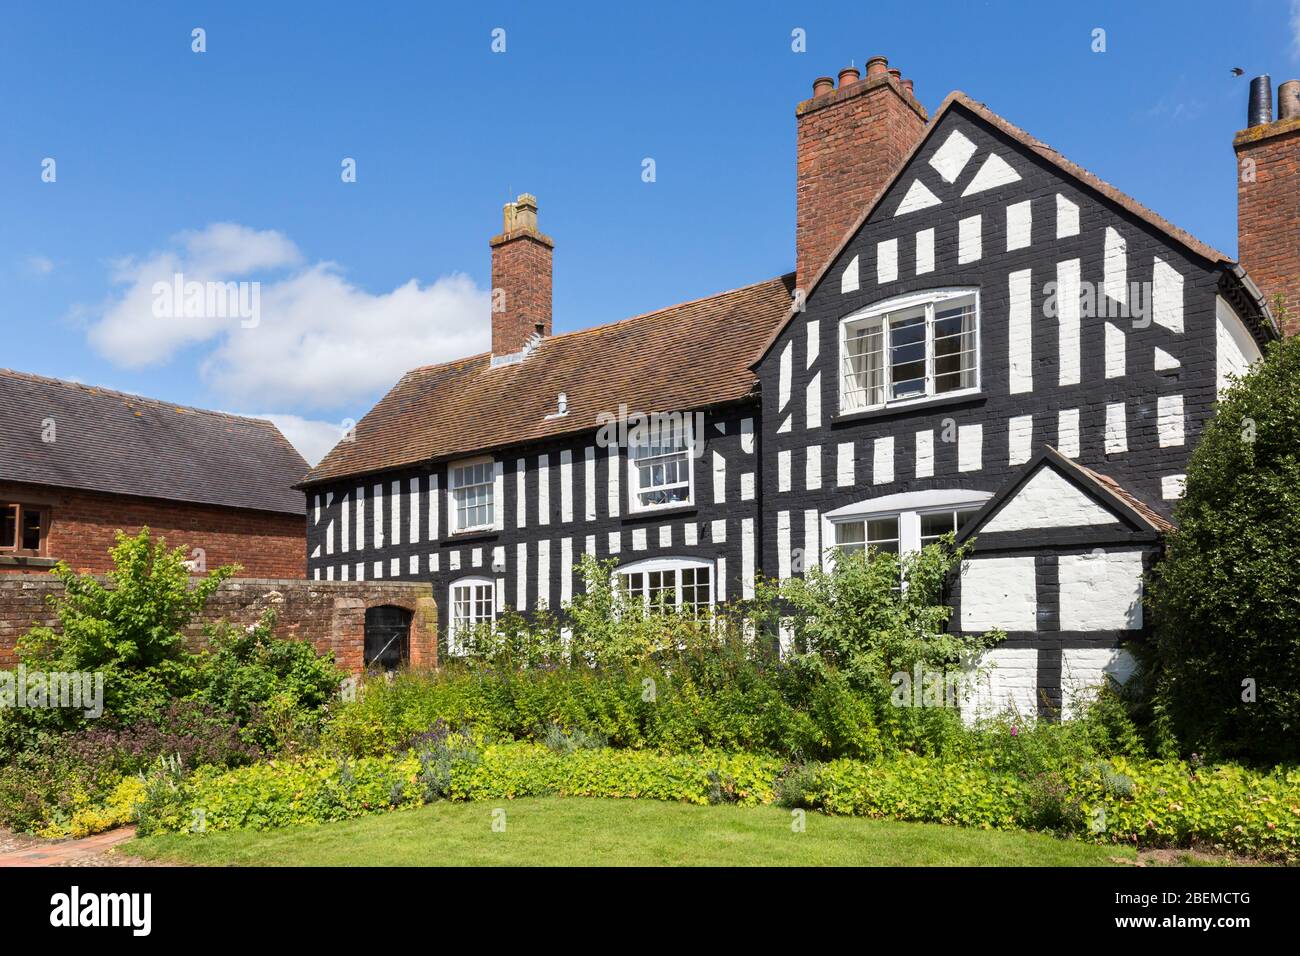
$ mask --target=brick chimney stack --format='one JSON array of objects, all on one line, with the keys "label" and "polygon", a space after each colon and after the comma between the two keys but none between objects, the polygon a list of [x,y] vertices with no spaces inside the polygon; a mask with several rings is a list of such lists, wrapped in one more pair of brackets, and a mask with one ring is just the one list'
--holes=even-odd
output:
[{"label": "brick chimney stack", "polygon": [[1300,85],[1293,80],[1280,85],[1278,118],[1274,120],[1267,76],[1258,78],[1253,85],[1248,121],[1251,125],[1237,133],[1233,143],[1237,159],[1238,218],[1238,258],[1276,312],[1276,297],[1280,294],[1286,313],[1284,334],[1300,333],[1300,95]]},{"label": "brick chimney stack", "polygon": [[488,241],[492,251],[492,355],[503,356],[520,352],[534,336],[549,336],[552,331],[552,268],[553,240],[538,230],[538,204],[535,196],[524,193],[516,201],[504,204],[503,232]]},{"label": "brick chimney stack", "polygon": [[899,71],[891,71],[884,56],[869,58],[864,78],[852,66],[840,71],[838,90],[828,76],[815,80],[812,98],[797,105],[797,163],[796,286],[804,292],[849,229],[923,133],[928,114],[911,92],[911,81],[902,79]]}]

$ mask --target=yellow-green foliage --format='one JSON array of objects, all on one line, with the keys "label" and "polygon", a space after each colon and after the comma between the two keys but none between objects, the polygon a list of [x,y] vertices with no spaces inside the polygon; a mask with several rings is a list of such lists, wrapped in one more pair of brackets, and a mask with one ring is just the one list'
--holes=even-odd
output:
[{"label": "yellow-green foliage", "polygon": [[40,836],[50,838],[84,837],[127,825],[133,821],[136,809],[144,797],[144,783],[140,778],[132,776],[122,779],[109,795],[106,801],[99,805],[86,804],[77,808],[66,821],[52,822],[38,832]]}]

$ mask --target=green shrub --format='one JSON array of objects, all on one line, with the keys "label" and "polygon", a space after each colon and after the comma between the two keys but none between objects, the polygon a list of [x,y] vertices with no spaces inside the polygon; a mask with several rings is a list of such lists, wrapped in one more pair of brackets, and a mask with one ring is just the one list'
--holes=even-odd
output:
[{"label": "green shrub", "polygon": [[1156,706],[1153,720],[1165,721],[1186,754],[1193,751],[1267,763],[1300,761],[1300,535],[1300,339],[1292,337],[1269,345],[1263,361],[1247,376],[1230,387],[1201,434],[1187,467],[1186,494],[1174,509],[1177,532],[1169,536],[1166,557],[1156,568],[1148,591],[1156,630]]}]

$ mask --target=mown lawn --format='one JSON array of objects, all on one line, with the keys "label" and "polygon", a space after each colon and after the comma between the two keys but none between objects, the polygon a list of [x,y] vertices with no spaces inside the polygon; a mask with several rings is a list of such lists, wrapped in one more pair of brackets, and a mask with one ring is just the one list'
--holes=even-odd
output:
[{"label": "mown lawn", "polygon": [[[279,865],[328,866],[377,865],[548,865],[571,866],[594,865],[937,865],[1094,866],[1134,859],[1132,849],[1093,845],[1039,834],[983,831],[944,826],[805,814],[805,832],[792,831],[792,812],[773,807],[695,806],[657,801],[551,797],[465,803],[437,803],[422,808],[315,827],[298,827],[269,832],[233,831],[140,838],[121,847],[121,852],[150,859],[208,865]],[[494,816],[504,810],[504,830],[493,830]]]}]

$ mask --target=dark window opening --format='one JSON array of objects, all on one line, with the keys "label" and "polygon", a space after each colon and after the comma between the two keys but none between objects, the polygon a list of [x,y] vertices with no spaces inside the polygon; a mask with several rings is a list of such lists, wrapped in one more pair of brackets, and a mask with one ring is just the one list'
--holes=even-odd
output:
[{"label": "dark window opening", "polygon": [[400,607],[386,605],[367,608],[365,618],[364,663],[367,668],[374,667],[391,672],[409,661],[409,640],[412,612]]},{"label": "dark window opening", "polygon": [[22,554],[38,555],[42,552],[45,525],[45,510],[16,503],[6,503],[0,506],[0,550]]}]

